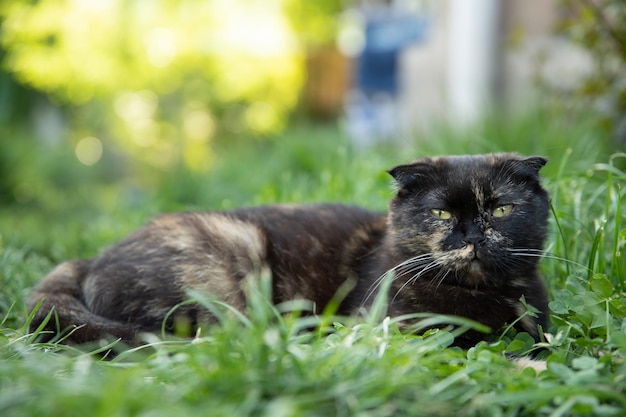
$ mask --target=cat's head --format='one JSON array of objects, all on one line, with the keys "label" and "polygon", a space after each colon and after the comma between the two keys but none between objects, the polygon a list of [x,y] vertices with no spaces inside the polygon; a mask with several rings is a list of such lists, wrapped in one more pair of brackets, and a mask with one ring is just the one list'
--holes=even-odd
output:
[{"label": "cat's head", "polygon": [[421,257],[426,268],[436,275],[436,279],[470,287],[499,286],[509,279],[519,279],[527,271],[533,271],[538,258],[534,256],[521,256],[520,253],[535,253],[542,248],[546,237],[549,208],[548,194],[539,183],[539,171],[547,161],[541,157],[523,157],[516,154],[489,154],[482,155],[423,158],[409,164],[397,166],[389,171],[397,183],[397,193],[390,205],[390,231],[393,235],[395,248],[402,256],[409,258],[424,254],[431,254]]}]

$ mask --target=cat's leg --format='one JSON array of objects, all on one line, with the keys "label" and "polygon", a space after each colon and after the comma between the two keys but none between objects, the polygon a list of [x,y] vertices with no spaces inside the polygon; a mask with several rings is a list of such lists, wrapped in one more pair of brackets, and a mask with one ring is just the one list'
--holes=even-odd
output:
[{"label": "cat's leg", "polygon": [[149,331],[159,332],[163,327],[168,331],[180,330],[177,325],[187,323],[192,329],[201,323],[214,321],[214,317],[208,310],[188,300],[196,296],[220,300],[240,310],[245,309],[244,280],[253,275],[259,275],[263,268],[266,248],[264,235],[254,224],[217,213],[181,213],[159,217],[148,226],[108,249],[93,264],[83,284],[84,302],[91,312],[118,322],[131,323]]},{"label": "cat's leg", "polygon": [[110,335],[123,340],[128,343],[134,342],[141,329],[137,326],[127,323],[122,323],[93,314],[85,305],[82,300],[82,284],[85,278],[90,261],[86,260],[64,262],[58,266],[37,285],[29,299],[28,304],[29,311],[35,310],[30,326],[31,331],[35,331],[48,319],[47,323],[42,329],[41,340],[50,340],[58,333],[69,334],[69,339],[78,343],[96,340],[106,335]]}]

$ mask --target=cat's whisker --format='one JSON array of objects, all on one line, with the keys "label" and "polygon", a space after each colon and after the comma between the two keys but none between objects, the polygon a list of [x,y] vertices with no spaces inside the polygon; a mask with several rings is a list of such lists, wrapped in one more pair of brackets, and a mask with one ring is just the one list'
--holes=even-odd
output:
[{"label": "cat's whisker", "polygon": [[415,274],[407,281],[410,285],[414,285],[421,276],[425,273],[429,271],[438,266],[441,266],[441,264],[438,260],[434,260],[423,268],[416,274]]},{"label": "cat's whisker", "polygon": [[397,297],[402,291],[406,287],[409,285],[414,285],[421,276],[425,273],[431,270],[439,265],[438,260],[434,260],[427,265],[405,282],[396,293],[390,302],[393,303]]},{"label": "cat's whisker", "polygon": [[431,258],[432,258],[432,254],[428,253],[424,254],[422,254],[408,259],[390,269],[390,271],[395,271],[403,267],[412,265],[418,262],[419,261],[427,260]]},{"label": "cat's whisker", "polygon": [[425,273],[429,271],[438,264],[436,260],[432,260],[427,263],[426,262],[416,265],[409,269],[403,272],[402,274],[398,275],[398,279],[409,274],[414,274],[407,281],[408,285],[413,285],[417,280],[420,277]]},{"label": "cat's whisker", "polygon": [[[368,289],[366,296],[360,306],[364,306],[372,295],[376,293],[380,286],[389,276],[393,274],[392,280],[394,281],[414,271],[423,268],[421,267],[427,263],[423,262],[431,256],[428,255],[422,255],[408,260],[387,271],[375,280]],[[397,273],[396,270],[408,266],[408,268]]]},{"label": "cat's whisker", "polygon": [[417,263],[408,268],[397,275],[399,278],[417,272],[421,274],[422,271],[426,268],[430,266],[435,261],[429,260],[426,262],[422,262],[418,264]]},{"label": "cat's whisker", "polygon": [[[375,280],[373,284],[369,287],[366,295],[361,305],[362,308],[372,296],[372,295],[376,293],[382,283],[392,274],[394,274],[393,281],[399,279],[408,274],[418,270],[423,270],[431,263],[432,255],[430,254],[422,254],[404,261],[387,271]],[[406,267],[406,269],[401,269]]]},{"label": "cat's whisker", "polygon": [[543,259],[550,259],[559,261],[564,262],[577,267],[584,269],[585,271],[589,271],[588,266],[580,263],[557,255],[552,253],[536,249],[528,249],[510,248],[506,249],[514,256],[538,258]]},{"label": "cat's whisker", "polygon": [[441,278],[437,280],[437,285],[434,289],[438,289],[443,283],[448,275],[451,271],[449,269],[445,269],[447,270],[444,270],[443,274],[441,274]]},{"label": "cat's whisker", "polygon": [[541,257],[545,255],[552,255],[548,252],[546,252],[542,250],[529,248],[506,248],[505,250],[514,254],[523,254],[532,255],[536,256]]},{"label": "cat's whisker", "polygon": [[[432,259],[432,254],[428,253],[426,254],[422,254],[411,258],[395,266],[386,272],[388,273],[391,272],[398,273],[396,272],[400,271],[402,276],[407,271],[413,269],[411,268],[419,267],[420,264],[430,262]],[[403,268],[408,268],[404,271]]]},{"label": "cat's whisker", "polygon": [[[376,279],[369,287],[365,297],[361,303],[360,307],[364,307],[372,296],[377,292],[380,286],[381,286],[385,279],[392,275],[393,270],[389,270]],[[395,281],[399,277],[393,274],[392,281]]]},{"label": "cat's whisker", "polygon": [[458,273],[453,270],[448,268],[441,268],[430,281],[428,285],[429,289],[433,287],[434,285],[434,289],[436,293],[438,288],[442,285],[450,273],[453,272]]}]

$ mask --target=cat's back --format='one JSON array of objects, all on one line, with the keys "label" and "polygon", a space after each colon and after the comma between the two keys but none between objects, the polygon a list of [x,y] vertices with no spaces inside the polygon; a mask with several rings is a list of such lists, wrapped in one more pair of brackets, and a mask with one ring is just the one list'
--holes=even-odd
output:
[{"label": "cat's back", "polygon": [[334,204],[297,204],[260,207],[236,210],[226,214],[229,218],[241,221],[258,229],[266,243],[265,259],[273,274],[276,302],[300,297],[315,301],[319,305],[325,305],[335,294],[338,288],[347,279],[362,280],[362,267],[364,260],[377,250],[381,245],[387,229],[387,218],[385,213],[370,211],[357,206]]},{"label": "cat's back", "polygon": [[345,246],[346,240],[370,237],[375,234],[383,233],[386,227],[386,214],[372,211],[356,206],[339,204],[325,203],[323,204],[289,204],[254,207],[219,213],[229,218],[252,224],[261,229],[273,245],[307,243],[311,246],[321,245],[332,245],[337,242]]},{"label": "cat's back", "polygon": [[252,249],[262,252],[264,247],[271,246],[278,248],[289,246],[293,250],[304,244],[310,247],[337,244],[343,246],[350,240],[370,239],[386,231],[386,214],[368,210],[358,206],[325,203],[323,204],[282,204],[242,208],[229,211],[189,211],[164,214],[155,218],[145,226],[110,248],[123,251],[128,254],[165,245],[171,249],[180,251],[205,250],[206,246],[217,247],[240,246],[245,243]]},{"label": "cat's back", "polygon": [[127,294],[154,293],[153,307],[161,313],[182,297],[183,288],[209,288],[233,305],[242,305],[240,281],[264,268],[272,272],[276,302],[302,297],[324,305],[335,293],[338,287],[349,277],[358,278],[359,262],[379,245],[386,230],[386,215],[354,206],[335,204],[299,204],[263,206],[217,212],[183,212],[161,215],[146,226],[105,251],[93,261],[84,288],[86,302],[95,312],[110,311],[110,305],[99,305],[105,300],[119,298],[118,289],[124,287]]}]

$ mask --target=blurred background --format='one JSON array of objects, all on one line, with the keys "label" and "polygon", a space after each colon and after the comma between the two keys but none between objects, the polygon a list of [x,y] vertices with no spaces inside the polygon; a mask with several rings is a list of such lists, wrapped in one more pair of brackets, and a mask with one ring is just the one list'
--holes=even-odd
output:
[{"label": "blurred background", "polygon": [[[614,0],[397,0],[393,1],[317,0],[5,0],[0,5],[0,216],[25,217],[36,210],[74,217],[81,210],[144,207],[149,204],[152,211],[196,206],[226,208],[236,205],[293,198],[316,199],[311,195],[282,196],[280,188],[300,173],[325,163],[330,171],[347,160],[336,156],[366,148],[395,153],[405,162],[422,154],[438,151],[449,153],[508,150],[565,152],[568,142],[589,142],[589,149],[611,152],[626,144],[626,2]],[[498,134],[482,135],[481,144],[437,147],[445,131],[474,131],[488,121]],[[545,129],[550,120],[560,120],[560,126],[581,123],[598,134],[546,139],[545,134],[533,136],[533,129]],[[526,127],[507,136],[507,127],[526,117]],[[374,175],[387,166],[374,162],[378,151],[370,154]],[[288,155],[272,144],[290,142]],[[316,186],[327,186],[321,173]],[[251,195],[264,195],[257,202]]]}]

